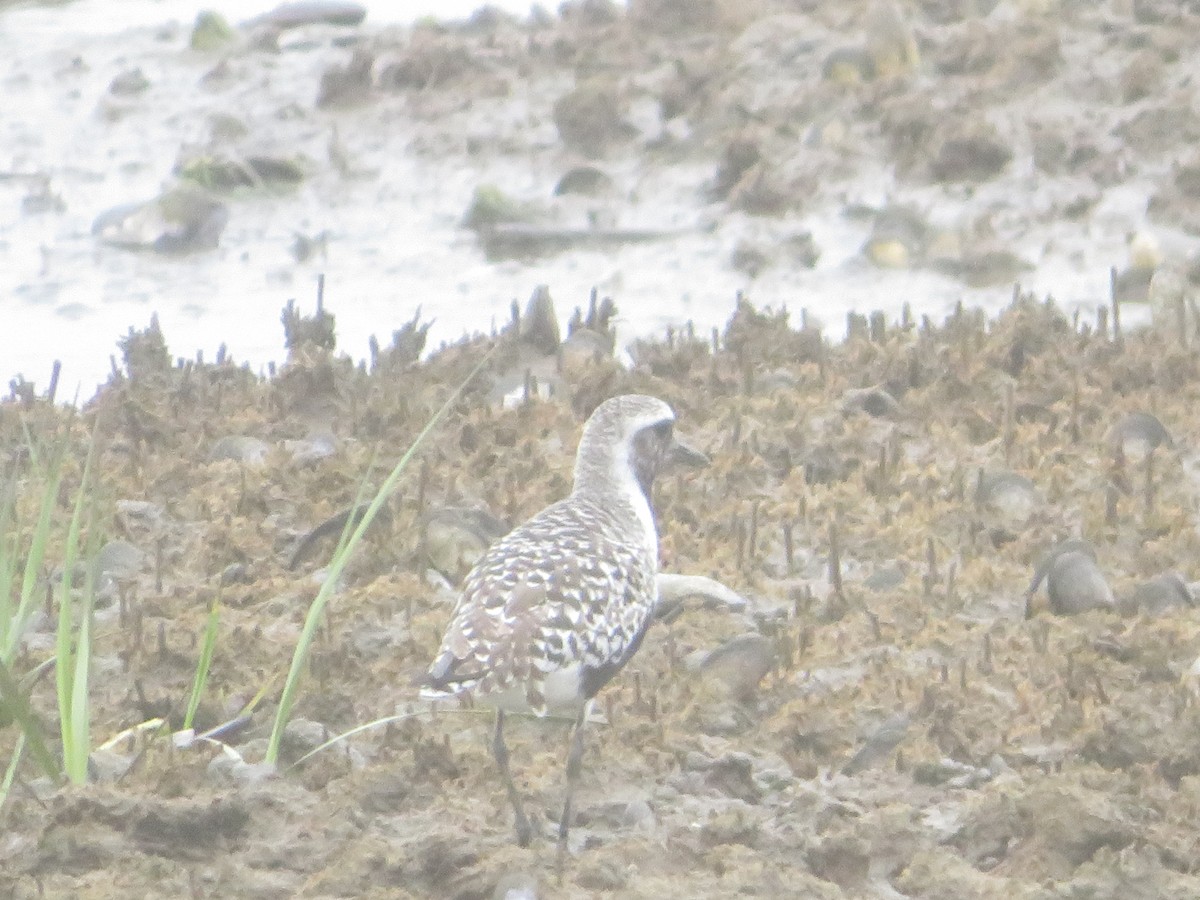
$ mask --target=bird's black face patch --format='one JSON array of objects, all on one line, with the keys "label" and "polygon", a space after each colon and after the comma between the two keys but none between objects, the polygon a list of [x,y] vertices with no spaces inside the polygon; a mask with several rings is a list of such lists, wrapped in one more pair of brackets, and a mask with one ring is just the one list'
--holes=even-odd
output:
[{"label": "bird's black face patch", "polygon": [[632,444],[630,463],[641,488],[649,503],[654,478],[668,456],[673,445],[673,422],[669,419],[641,429],[635,434]]}]

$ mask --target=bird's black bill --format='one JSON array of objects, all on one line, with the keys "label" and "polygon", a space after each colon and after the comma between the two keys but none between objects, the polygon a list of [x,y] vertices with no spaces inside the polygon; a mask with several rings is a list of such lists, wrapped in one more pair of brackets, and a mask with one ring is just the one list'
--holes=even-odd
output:
[{"label": "bird's black bill", "polygon": [[700,451],[693,448],[675,436],[667,458],[671,464],[692,467],[706,467],[711,463],[708,456]]}]

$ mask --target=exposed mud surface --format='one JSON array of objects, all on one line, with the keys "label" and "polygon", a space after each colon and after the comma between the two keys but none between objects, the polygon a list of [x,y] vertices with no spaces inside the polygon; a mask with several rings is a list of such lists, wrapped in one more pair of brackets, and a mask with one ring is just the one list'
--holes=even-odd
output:
[{"label": "exposed mud surface", "polygon": [[[617,185],[614,204],[564,201],[536,226],[574,226],[617,208],[626,227],[692,224],[662,198],[682,191],[719,213],[720,227],[679,237],[675,284],[702,277],[688,259],[734,259],[770,295],[803,267],[877,292],[881,315],[852,319],[845,344],[829,344],[817,320],[743,305],[719,332],[635,344],[628,369],[610,359],[607,335],[580,329],[554,354],[557,334],[520,329],[442,349],[418,364],[424,334],[415,321],[364,368],[333,352],[322,324],[291,319],[293,351],[271,380],[224,361],[176,367],[156,330],[130,335],[122,369],[74,421],[19,382],[0,410],[0,446],[15,457],[26,438],[69,426],[75,451],[58,510],[66,517],[94,425],[105,575],[95,626],[92,784],[52,790],[27,760],[1,816],[0,893],[6,896],[493,897],[530,887],[541,896],[1196,898],[1200,612],[1193,606],[1200,471],[1198,332],[1185,253],[1174,261],[1154,331],[1119,332],[1102,287],[1064,308],[1022,295],[995,316],[961,310],[939,325],[900,312],[922,285],[1006,285],[1036,266],[1078,273],[1112,257],[1142,212],[1186,244],[1196,226],[1195,11],[1176,3],[917,3],[899,19],[841,4],[643,2],[626,14],[600,3],[580,3],[566,17],[519,24],[499,16],[340,44],[284,38],[279,68],[305,71],[306,99],[270,124],[283,142],[331,160],[313,202],[375,180],[388,151],[384,126],[401,114],[415,155],[452,173],[475,158],[480,177],[459,178],[452,232],[474,186],[492,182],[523,204],[587,156]],[[579,425],[602,398],[631,390],[663,396],[712,466],[663,479],[657,490],[664,571],[713,577],[747,598],[744,611],[689,599],[602,694],[588,743],[568,868],[555,883],[553,837],[562,797],[566,724],[513,721],[507,743],[540,838],[520,850],[488,746],[492,721],[481,711],[423,707],[415,692],[451,612],[454,582],[489,539],[568,491]],[[346,572],[323,626],[282,753],[287,764],[334,735],[387,715],[407,715],[280,772],[261,765],[279,687],[337,534],[306,540],[382,477],[492,343],[501,348],[429,442]],[[220,593],[219,639],[196,730],[227,722],[264,690],[247,727],[217,743],[173,750],[165,734],[108,739],[157,716],[180,728],[209,607]],[[211,66],[206,90],[236,98],[263,94],[244,74],[266,59],[250,49]],[[54,653],[53,607],[35,616],[17,666],[23,675]],[[637,242],[618,251],[624,270],[652,270],[664,251]],[[861,203],[880,170],[907,208]],[[54,722],[53,677],[38,680],[31,701],[45,723]],[[1148,292],[1144,258],[1121,284],[1131,301]],[[537,174],[513,180],[512,159],[529,155]],[[909,276],[902,291],[879,290],[897,266]],[[812,252],[851,246],[824,271]],[[631,313],[616,274],[607,286],[623,313]],[[344,144],[330,145],[326,117],[337,115]],[[17,739],[11,724],[0,731],[1,759]],[[529,276],[512,260],[494,271]]]},{"label": "exposed mud surface", "polygon": [[[1195,66],[1199,30],[1192,5],[1150,0],[879,3],[634,0],[628,9],[590,1],[520,19],[492,10],[457,25],[382,26],[373,21],[255,22],[197,37],[181,23],[89,30],[108,11],[95,0],[62,6],[4,8],[0,36],[0,82],[14,99],[0,114],[11,157],[0,159],[0,291],[9,291],[23,327],[0,331],[0,368],[43,382],[51,359],[65,359],[67,384],[90,387],[106,378],[108,342],[156,310],[185,358],[220,347],[259,368],[278,358],[274,313],[289,296],[307,296],[316,272],[328,275],[345,353],[364,358],[370,334],[385,336],[421,305],[442,341],[505,319],[508,302],[544,282],[568,309],[595,286],[621,301],[623,338],[656,334],[691,318],[704,330],[724,323],[737,290],[808,312],[839,337],[850,309],[946,315],[960,298],[996,313],[1015,282],[1089,313],[1109,296],[1109,267],[1128,271],[1121,293],[1141,297],[1158,256],[1184,263],[1198,250]],[[480,190],[512,221],[486,234],[463,226]]]},{"label": "exposed mud surface", "polygon": [[[94,755],[94,784],[49,791],[28,764],[6,808],[0,883],[6,896],[488,896],[534,882],[542,895],[895,897],[1196,897],[1197,710],[1188,673],[1200,650],[1200,620],[1187,591],[1148,614],[1135,586],[1170,569],[1193,575],[1200,368],[1177,334],[1113,335],[1073,324],[1054,307],[1023,297],[995,321],[964,312],[940,327],[863,327],[838,347],[774,314],[741,307],[718,343],[678,335],[668,344],[638,345],[631,371],[604,360],[565,365],[550,399],[497,406],[490,386],[542,362],[512,334],[430,442],[347,573],[327,616],[283,751],[292,760],[330,735],[399,711],[412,717],[353,738],[280,775],[258,765],[281,677],[331,546],[319,542],[290,570],[297,540],[351,502],[377,448],[375,484],[487,345],[454,346],[417,365],[385,351],[370,375],[307,342],[269,383],[226,364],[173,369],[153,333],[132,342],[131,376],[109,384],[83,418],[98,421],[98,463],[109,533],[143,551],[125,567],[96,618],[93,743],[156,715],[180,726],[208,605],[224,572],[216,658],[196,727],[214,727],[271,684],[248,729],[217,745],[170,751],[167,738],[124,739]],[[627,671],[605,690],[589,732],[576,829],[563,885],[554,883],[553,829],[562,795],[566,726],[529,720],[509,727],[509,747],[541,837],[526,851],[514,845],[508,806],[487,750],[491,722],[481,711],[422,708],[413,689],[437,645],[455,594],[428,561],[450,540],[449,570],[471,555],[469,544],[423,526],[431,514],[481,504],[511,525],[566,492],[580,421],[602,396],[628,391],[656,393],[675,405],[683,431],[713,457],[709,469],[666,478],[657,491],[664,571],[713,576],[749,600],[744,612],[690,601],[670,624],[657,624]],[[1025,590],[1052,545],[1073,536],[1087,539],[1116,601],[1074,616],[1053,616],[1040,589],[1026,618]],[[41,429],[62,414],[40,401],[1,408],[6,445],[14,446],[21,416]],[[1167,435],[1150,455],[1117,424],[1133,412],[1152,412]],[[50,620],[36,619],[22,667],[50,653]],[[34,707],[53,722],[51,685],[34,690]],[[476,514],[462,517],[461,536],[484,533]],[[82,458],[86,428],[74,426]]]}]

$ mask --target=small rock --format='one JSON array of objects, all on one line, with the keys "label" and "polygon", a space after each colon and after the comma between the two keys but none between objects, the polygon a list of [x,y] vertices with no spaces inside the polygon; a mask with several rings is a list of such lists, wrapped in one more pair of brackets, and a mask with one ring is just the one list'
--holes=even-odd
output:
[{"label": "small rock", "polygon": [[846,775],[853,775],[866,770],[886,760],[905,738],[911,724],[911,719],[907,713],[899,713],[881,722],[866,739],[858,750],[843,766],[841,772]]},{"label": "small rock", "polygon": [[358,26],[366,17],[366,9],[363,5],[345,0],[295,0],[295,2],[285,2],[266,12],[247,21],[245,26],[267,26],[283,30],[315,24],[327,24],[343,26]]},{"label": "small rock", "polygon": [[613,179],[601,170],[593,166],[578,166],[569,170],[561,177],[554,190],[556,196],[573,194],[590,196],[594,196],[611,191],[613,187]]},{"label": "small rock", "polygon": [[141,93],[149,87],[150,82],[139,67],[119,73],[108,86],[111,94],[127,96]]},{"label": "small rock", "polygon": [[122,754],[112,750],[98,748],[91,753],[88,758],[88,770],[89,780],[99,783],[119,781],[132,767],[134,762],[138,758],[138,754]]},{"label": "small rock", "polygon": [[220,783],[232,783],[246,785],[253,785],[279,777],[277,767],[264,762],[248,763],[235,753],[227,752],[218,755],[211,760],[207,767],[207,775],[210,780]]},{"label": "small rock", "polygon": [[994,177],[1006,167],[1012,158],[1012,150],[990,126],[977,126],[975,132],[952,136],[943,141],[934,154],[931,164],[931,174],[937,181],[982,181]]},{"label": "small rock", "polygon": [[1045,580],[1051,611],[1058,615],[1073,615],[1098,609],[1113,609],[1115,605],[1114,595],[1097,563],[1095,550],[1090,543],[1080,540],[1069,540],[1054,548],[1039,566],[1027,591],[1027,616],[1031,614],[1031,600],[1043,580]]},{"label": "small rock", "polygon": [[845,47],[836,49],[827,56],[822,65],[822,76],[829,81],[848,86],[858,85],[873,78],[875,73],[874,63],[864,47]]},{"label": "small rock", "polygon": [[537,876],[527,872],[511,872],[504,875],[497,883],[492,895],[494,900],[536,900],[539,896]]},{"label": "small rock", "polygon": [[192,50],[202,52],[212,52],[233,44],[237,39],[237,34],[222,15],[213,11],[203,10],[197,13],[189,43]]},{"label": "small rock", "polygon": [[897,4],[889,2],[877,2],[867,16],[866,39],[866,52],[870,60],[874,76],[880,78],[894,78],[916,72],[920,65],[920,55],[913,31]]},{"label": "small rock", "polygon": [[96,557],[94,564],[97,576],[102,578],[106,576],[116,580],[124,580],[136,576],[145,566],[147,558],[145,553],[128,541],[117,539],[108,542],[102,546]]},{"label": "small rock", "polygon": [[293,462],[299,465],[309,465],[334,456],[337,451],[337,437],[328,431],[318,431],[301,440],[288,440],[283,443],[284,448],[291,456]]},{"label": "small rock", "polygon": [[1024,476],[1011,472],[987,472],[981,471],[976,486],[975,501],[994,542],[1003,543],[1014,539],[1025,531],[1042,505],[1041,497],[1032,481]]},{"label": "small rock", "polygon": [[734,250],[730,261],[732,268],[747,275],[751,278],[756,278],[772,263],[772,257],[762,246],[743,240],[738,242]]},{"label": "small rock", "polygon": [[257,438],[244,435],[231,435],[220,438],[213,446],[209,453],[209,457],[212,461],[231,460],[247,463],[253,465],[259,465],[263,463],[270,449],[269,445]]},{"label": "small rock", "polygon": [[564,144],[570,149],[592,156],[601,156],[612,146],[633,136],[637,132],[624,120],[624,105],[615,82],[605,78],[594,78],[584,82],[558,100],[553,107],[553,121]]},{"label": "small rock", "polygon": [[528,222],[534,217],[532,209],[507,195],[501,188],[491,184],[484,184],[476,187],[470,204],[463,218],[463,227],[480,232],[500,224]]},{"label": "small rock", "polygon": [[734,637],[705,655],[697,663],[698,670],[707,684],[726,696],[744,702],[749,702],[754,698],[760,682],[775,667],[776,655],[774,643],[768,638],[755,633]]},{"label": "small rock", "polygon": [[894,418],[901,412],[900,404],[885,389],[878,387],[871,388],[847,390],[842,396],[841,405],[843,413],[863,412],[874,418]]},{"label": "small rock", "polygon": [[907,269],[919,264],[923,260],[930,237],[930,230],[923,215],[918,211],[907,206],[891,205],[880,210],[875,216],[872,226],[872,232],[863,248],[863,253],[872,263],[882,268]]},{"label": "small rock", "polygon": [[1119,451],[1127,460],[1138,461],[1143,459],[1159,447],[1174,448],[1174,439],[1159,419],[1150,413],[1135,411],[1126,415],[1114,425],[1107,435],[1107,442],[1110,452],[1115,456]]},{"label": "small rock", "polygon": [[228,566],[221,572],[219,580],[221,585],[228,585],[240,583],[250,583],[252,579],[249,568],[245,563],[233,563]]},{"label": "small rock", "polygon": [[1190,587],[1177,572],[1167,572],[1138,585],[1129,601],[1124,605],[1132,612],[1138,612],[1153,616],[1161,615],[1175,609],[1188,608],[1195,605],[1195,598]]},{"label": "small rock", "polygon": [[154,523],[162,520],[166,514],[165,508],[158,504],[148,501],[123,499],[116,502],[116,509],[122,515],[131,519],[136,519]]},{"label": "small rock", "polygon": [[281,743],[281,754],[293,759],[304,755],[314,750],[334,736],[324,724],[301,718],[293,718],[285,727]]},{"label": "small rock", "polygon": [[153,200],[142,203],[124,205],[107,210],[94,220],[92,231],[102,242],[125,249],[151,251],[172,255],[215,249],[229,217],[228,207],[199,188],[181,184]]}]

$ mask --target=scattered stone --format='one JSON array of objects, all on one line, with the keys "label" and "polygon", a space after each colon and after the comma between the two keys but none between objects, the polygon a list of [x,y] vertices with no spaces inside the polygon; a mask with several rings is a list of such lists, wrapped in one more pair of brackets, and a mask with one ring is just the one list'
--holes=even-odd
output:
[{"label": "scattered stone", "polygon": [[314,750],[335,735],[324,725],[318,722],[300,718],[294,718],[286,725],[281,743],[281,755],[294,759]]},{"label": "scattered stone", "polygon": [[535,214],[532,207],[514,200],[498,187],[489,183],[476,187],[470,204],[463,218],[463,226],[471,230],[483,231],[505,223],[525,223],[531,221]]},{"label": "scattered stone", "polygon": [[895,418],[900,415],[902,409],[898,401],[886,390],[880,387],[847,390],[841,397],[841,407],[843,414],[849,415],[858,412],[862,412],[874,418]]},{"label": "scattered stone", "polygon": [[735,270],[742,272],[753,278],[757,278],[772,262],[771,256],[762,246],[743,240],[738,243],[733,252],[730,263]]},{"label": "scattered stone", "polygon": [[98,578],[102,579],[106,577],[118,581],[128,580],[140,573],[146,565],[148,556],[141,550],[126,540],[116,539],[105,543],[98,553],[94,562],[95,571]]},{"label": "scattered stone", "polygon": [[218,578],[221,585],[226,586],[236,584],[244,584],[251,583],[254,579],[250,569],[245,563],[232,563],[223,570]]},{"label": "scattered stone", "polygon": [[770,639],[758,634],[745,634],[733,638],[705,654],[694,664],[707,686],[718,695],[742,702],[750,702],[755,698],[760,682],[776,665],[776,651],[773,643]]},{"label": "scattered stone", "polygon": [[114,95],[121,96],[130,96],[142,93],[150,86],[150,82],[140,68],[135,68],[124,71],[117,75],[109,85],[109,92]]},{"label": "scattered stone", "polygon": [[527,872],[511,872],[504,875],[497,883],[492,895],[493,900],[537,900],[540,895],[538,889],[539,883],[536,876]]},{"label": "scattered stone", "polygon": [[942,141],[934,153],[930,165],[932,177],[938,181],[983,181],[998,175],[1012,159],[1012,150],[990,126],[977,126],[973,132],[951,136]]},{"label": "scattered stone", "polygon": [[192,50],[204,53],[210,53],[229,47],[237,42],[237,34],[221,14],[207,9],[197,13],[189,43]]},{"label": "scattered stone", "polygon": [[297,440],[284,440],[283,445],[284,450],[289,453],[293,462],[298,465],[311,465],[334,456],[338,448],[338,440],[330,431],[317,429],[304,438]]},{"label": "scattered stone", "polygon": [[317,24],[324,24],[351,27],[361,24],[366,15],[366,9],[363,5],[347,0],[294,0],[294,2],[285,2],[266,12],[247,21],[245,27],[267,26],[283,30]]},{"label": "scattered stone", "polygon": [[872,231],[863,249],[864,256],[881,268],[907,269],[916,266],[923,260],[929,239],[930,230],[922,214],[907,206],[890,205],[877,212],[872,225]]},{"label": "scattered stone", "polygon": [[150,501],[124,499],[116,501],[116,508],[119,514],[129,519],[136,520],[141,522],[154,524],[163,521],[166,517],[166,510],[159,504]]},{"label": "scattered stone", "polygon": [[1115,597],[1098,565],[1094,547],[1084,540],[1069,540],[1055,547],[1039,565],[1027,591],[1027,616],[1031,608],[1029,603],[1043,580],[1046,584],[1051,611],[1058,615],[1070,616],[1091,611],[1115,608]]},{"label": "scattered stone", "polygon": [[559,180],[553,192],[557,196],[570,195],[574,194],[588,196],[595,196],[612,191],[614,187],[613,179],[603,171],[593,166],[577,166],[567,171]]},{"label": "scattered stone", "polygon": [[846,86],[856,86],[872,79],[875,74],[874,62],[864,47],[845,47],[836,49],[827,55],[822,65],[822,76],[828,80]]},{"label": "scattered stone", "polygon": [[209,452],[209,457],[212,461],[231,460],[252,465],[260,465],[264,463],[271,447],[260,439],[245,435],[231,435],[220,438],[216,441]]},{"label": "scattered stone", "polygon": [[88,756],[88,772],[89,780],[96,783],[108,783],[120,781],[131,769],[137,758],[137,754],[123,754],[111,749],[97,748]]},{"label": "scattered stone", "polygon": [[1013,540],[1025,532],[1043,505],[1043,501],[1033,482],[1026,477],[1016,473],[1004,471],[981,471],[976,486],[975,501],[983,516],[983,521],[995,543],[1002,543]]},{"label": "scattered stone", "polygon": [[1172,450],[1175,445],[1172,436],[1159,419],[1151,413],[1140,411],[1134,411],[1121,418],[1110,430],[1106,438],[1109,452],[1114,455],[1121,453],[1127,461],[1141,461],[1152,452],[1160,447]]},{"label": "scattered stone", "polygon": [[1196,605],[1196,600],[1191,588],[1178,572],[1167,572],[1147,581],[1139,583],[1135,588],[1131,597],[1121,606],[1128,612],[1145,614],[1151,616],[1163,615],[1179,609],[1186,609]]},{"label": "scattered stone", "polygon": [[179,185],[152,201],[115,207],[98,216],[91,230],[104,243],[130,250],[148,250],[169,255],[179,255],[215,249],[229,218],[228,207],[197,186]]},{"label": "scattered stone", "polygon": [[896,78],[912,74],[920,68],[920,55],[914,34],[899,5],[893,2],[876,2],[871,9],[867,18],[866,35],[866,53],[870,60],[872,75],[884,79]]},{"label": "scattered stone", "polygon": [[231,783],[245,785],[255,785],[279,778],[279,773],[276,767],[265,762],[249,763],[233,752],[221,752],[209,762],[206,772],[210,780],[221,784]]},{"label": "scattered stone", "polygon": [[570,149],[592,157],[603,156],[610,148],[635,136],[637,132],[625,119],[625,105],[615,82],[599,77],[584,82],[558,100],[553,106],[553,121],[564,144]]}]

